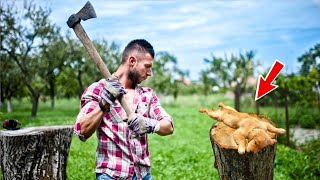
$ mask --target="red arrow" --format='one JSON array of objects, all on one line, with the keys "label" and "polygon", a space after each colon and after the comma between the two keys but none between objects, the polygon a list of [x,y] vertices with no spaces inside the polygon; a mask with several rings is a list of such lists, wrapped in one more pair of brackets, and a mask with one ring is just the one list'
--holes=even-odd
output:
[{"label": "red arrow", "polygon": [[285,65],[279,61],[277,60],[276,60],[271,68],[268,73],[265,79],[264,77],[263,79],[262,75],[259,75],[259,80],[258,80],[256,93],[255,100],[256,101],[262,97],[266,95],[277,88],[279,86],[272,84],[272,83],[280,73],[280,72],[284,67]]}]

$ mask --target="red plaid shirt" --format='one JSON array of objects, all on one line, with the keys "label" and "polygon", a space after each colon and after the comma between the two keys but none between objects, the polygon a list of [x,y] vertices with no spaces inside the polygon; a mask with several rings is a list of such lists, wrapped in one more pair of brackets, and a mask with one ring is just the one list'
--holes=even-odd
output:
[{"label": "red plaid shirt", "polygon": [[[137,178],[140,179],[145,176],[150,169],[151,166],[148,147],[148,138],[147,133],[139,138],[131,138],[133,132],[128,127],[127,123],[122,121],[128,117],[118,101],[116,101],[116,105],[112,105],[110,108],[110,112],[106,113],[103,118],[100,125],[96,131],[96,134],[98,138],[98,144],[96,154],[96,173],[105,173],[114,178],[119,179],[131,179],[134,173],[136,173]],[[165,119],[170,121],[173,126],[173,121],[170,115],[162,108],[156,95],[151,88],[142,87],[138,85],[135,89],[135,96],[134,101],[131,107],[133,111],[141,114],[145,117],[153,118],[159,121]],[[80,117],[85,114],[89,113],[97,106],[100,99],[100,94],[104,88],[105,78],[89,86],[84,92],[81,99],[81,109],[74,126],[74,132],[82,141],[86,140],[81,133],[80,122]]]}]

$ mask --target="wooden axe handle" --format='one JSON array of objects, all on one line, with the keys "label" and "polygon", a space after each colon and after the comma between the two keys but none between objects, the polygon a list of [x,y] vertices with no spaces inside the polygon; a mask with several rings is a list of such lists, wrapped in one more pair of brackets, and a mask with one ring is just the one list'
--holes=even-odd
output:
[{"label": "wooden axe handle", "polygon": [[[107,79],[112,76],[111,75],[109,71],[103,61],[93,44],[80,23],[76,23],[74,27],[73,28],[75,32],[75,33],[82,43],[95,63],[105,79]],[[119,100],[121,104],[128,116],[128,118],[132,111],[130,107],[125,98],[122,96]]]}]

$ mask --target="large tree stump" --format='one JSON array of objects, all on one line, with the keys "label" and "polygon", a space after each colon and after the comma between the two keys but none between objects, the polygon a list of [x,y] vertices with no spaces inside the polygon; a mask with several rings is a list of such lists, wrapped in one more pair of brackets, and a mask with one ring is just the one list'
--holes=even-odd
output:
[{"label": "large tree stump", "polygon": [[6,130],[0,131],[0,153],[1,167],[3,174],[5,180],[19,180],[30,179],[34,180],[51,179],[62,180],[66,179],[66,168],[73,130],[72,126],[48,126],[42,127],[25,128],[13,131]]},{"label": "large tree stump", "polygon": [[[256,154],[252,153],[247,153],[240,155],[237,150],[237,146],[231,146],[227,147],[223,144],[219,144],[215,138],[217,133],[223,133],[226,131],[217,132],[216,126],[214,124],[210,130],[210,138],[214,155],[215,157],[215,161],[214,165],[217,169],[221,180],[261,180],[259,179],[267,180],[272,180],[274,173],[274,162],[276,150],[276,145],[268,146],[264,148],[257,153]],[[229,145],[235,142],[230,143],[231,137],[228,143]]]}]

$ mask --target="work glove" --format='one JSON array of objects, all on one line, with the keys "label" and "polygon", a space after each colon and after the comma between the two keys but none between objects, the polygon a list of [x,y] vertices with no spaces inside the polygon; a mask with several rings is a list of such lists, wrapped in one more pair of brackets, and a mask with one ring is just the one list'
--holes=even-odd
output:
[{"label": "work glove", "polygon": [[121,84],[119,80],[120,79],[112,78],[114,79],[110,79],[106,80],[106,81],[105,85],[101,94],[101,96],[108,104],[113,105],[114,105],[115,100],[122,96],[123,95],[127,93]]},{"label": "work glove", "polygon": [[135,136],[140,136],[146,133],[154,133],[160,130],[160,125],[159,121],[155,120],[156,119],[147,118],[141,115],[142,114],[133,113],[129,116],[128,121],[128,125],[131,130],[135,133]]}]

